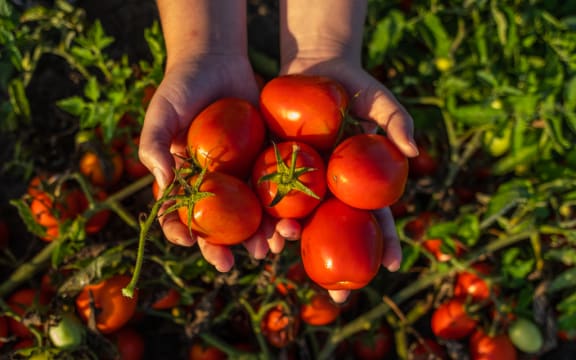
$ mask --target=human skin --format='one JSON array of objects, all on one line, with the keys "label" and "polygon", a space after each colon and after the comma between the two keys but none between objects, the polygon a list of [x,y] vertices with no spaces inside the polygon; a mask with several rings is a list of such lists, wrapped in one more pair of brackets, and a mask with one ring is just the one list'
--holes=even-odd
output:
[{"label": "human skin", "polygon": [[[258,104],[258,91],[247,55],[246,6],[245,1],[213,0],[157,0],[167,51],[167,61],[165,75],[148,108],[140,140],[139,155],[142,162],[151,170],[162,189],[173,179],[173,170],[179,158],[173,154],[185,155],[185,131],[196,114],[213,101],[224,96],[236,96]],[[379,126],[385,130],[388,136],[407,157],[416,156],[418,152],[412,136],[413,122],[411,117],[386,88],[362,69],[361,56],[363,25],[366,13],[367,1],[351,0],[330,1],[280,0],[280,16],[281,74],[301,73],[327,76],[339,81],[354,98],[349,109],[357,117],[366,120],[372,130]],[[220,271],[228,271],[235,261],[229,247],[213,245],[195,237],[173,213],[159,217],[166,239],[182,246],[191,246],[197,242],[205,258]],[[269,250],[276,254],[283,250],[285,239],[295,240],[300,238],[300,225],[296,220],[286,219],[275,221],[267,218],[263,222],[260,230],[243,244],[254,258],[263,258]],[[386,238],[386,250],[381,264],[391,271],[398,270],[401,259],[401,249],[390,210],[386,208],[375,212],[379,220]],[[345,292],[331,294],[334,299],[342,301],[348,296]]]}]

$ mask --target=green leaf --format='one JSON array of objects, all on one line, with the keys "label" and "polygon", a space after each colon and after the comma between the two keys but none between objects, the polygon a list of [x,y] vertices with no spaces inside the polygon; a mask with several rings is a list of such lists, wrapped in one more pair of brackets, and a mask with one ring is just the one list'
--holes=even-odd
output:
[{"label": "green leaf", "polygon": [[434,53],[435,57],[446,57],[450,55],[450,48],[452,44],[452,41],[438,16],[432,13],[427,13],[423,18],[417,29],[422,39],[431,51]]},{"label": "green leaf", "polygon": [[88,80],[84,89],[84,94],[87,98],[93,102],[95,102],[99,99],[100,95],[99,85],[97,79],[93,76],[88,79]]},{"label": "green leaf", "polygon": [[411,246],[402,246],[402,262],[400,267],[399,272],[407,272],[413,269],[414,265],[420,256],[420,252],[419,247]]},{"label": "green leaf", "polygon": [[20,78],[16,78],[10,82],[8,90],[11,105],[15,113],[22,118],[28,123],[31,117],[30,106],[25,90],[23,82]]},{"label": "green leaf", "polygon": [[529,274],[533,271],[535,263],[535,259],[531,257],[525,255],[520,248],[514,247],[503,251],[502,261],[503,273],[508,276],[512,279],[519,280],[525,280]]},{"label": "green leaf", "polygon": [[464,243],[469,246],[474,246],[477,242],[480,235],[480,226],[479,221],[477,216],[473,214],[467,214],[462,217],[458,222],[457,237]]},{"label": "green leaf", "polygon": [[525,165],[530,164],[536,160],[538,155],[541,150],[539,144],[533,144],[520,149],[510,153],[495,163],[492,169],[495,175],[502,175],[510,172],[514,170],[516,166],[521,165]]},{"label": "green leaf", "polygon": [[379,21],[371,38],[368,44],[369,64],[370,67],[380,64],[390,51],[396,48],[400,42],[404,34],[405,22],[404,14],[398,10],[391,10],[386,17]]},{"label": "green leaf", "polygon": [[576,75],[574,76],[568,80],[564,86],[564,107],[570,110],[576,110]]},{"label": "green leaf", "polygon": [[534,190],[531,183],[527,180],[518,178],[505,183],[500,186],[490,200],[487,207],[486,213],[484,214],[484,218],[487,218],[493,215],[501,212],[510,206],[510,204],[520,204],[524,202],[528,199],[533,196]]},{"label": "green leaf", "polygon": [[552,249],[546,252],[545,257],[548,260],[556,261],[561,263],[567,266],[572,266],[576,265],[576,249],[566,247],[561,249]]},{"label": "green leaf", "polygon": [[87,63],[92,64],[96,59],[96,54],[94,54],[91,50],[81,47],[77,46],[73,46],[70,50],[73,56],[77,57],[84,61],[89,62]]},{"label": "green leaf", "polygon": [[80,116],[84,111],[86,107],[86,104],[83,98],[78,96],[74,96],[57,101],[57,106],[61,109],[71,114],[76,116]]},{"label": "green leaf", "polygon": [[29,206],[24,200],[20,199],[14,199],[10,201],[10,204],[17,208],[20,217],[25,225],[27,230],[33,234],[37,236],[42,237],[46,235],[46,229],[36,221],[34,216],[31,211]]},{"label": "green leaf", "polygon": [[576,268],[571,268],[564,271],[557,275],[556,276],[551,283],[548,289],[549,292],[552,293],[569,288],[576,286]]},{"label": "green leaf", "polygon": [[475,126],[491,123],[499,123],[508,116],[504,109],[494,109],[486,104],[476,104],[472,105],[464,105],[454,108],[451,112],[452,115],[458,122],[466,125]]}]

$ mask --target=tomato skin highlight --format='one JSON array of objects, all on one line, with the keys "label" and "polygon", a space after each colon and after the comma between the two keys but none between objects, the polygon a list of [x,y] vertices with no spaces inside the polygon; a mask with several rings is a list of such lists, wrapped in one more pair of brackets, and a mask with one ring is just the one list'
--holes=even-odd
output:
[{"label": "tomato skin highlight", "polygon": [[371,212],[351,207],[335,198],[329,198],[322,203],[307,220],[302,229],[301,244],[301,256],[306,272],[311,279],[325,289],[332,290],[358,289],[367,285],[378,272],[382,260],[384,245],[384,240],[378,221]]},{"label": "tomato skin highlight", "polygon": [[266,132],[264,122],[257,108],[248,101],[235,98],[223,98],[212,103],[197,115],[192,122],[187,133],[187,143],[189,155],[195,159],[201,167],[206,168],[210,171],[220,171],[241,178],[245,178],[249,175],[254,161],[263,147]]},{"label": "tomato skin highlight", "polygon": [[123,275],[117,275],[97,283],[85,286],[76,298],[76,307],[80,316],[84,321],[88,321],[91,312],[90,305],[90,293],[93,297],[96,310],[100,310],[95,316],[97,329],[104,334],[110,334],[121,328],[132,318],[136,311],[137,303],[137,291],[132,299],[122,295],[122,289],[127,286],[130,281],[130,277]]},{"label": "tomato skin highlight", "polygon": [[468,314],[465,305],[464,300],[456,298],[452,298],[440,305],[432,314],[431,324],[433,333],[439,338],[450,340],[459,340],[469,335],[476,327],[477,321]]},{"label": "tomato skin highlight", "polygon": [[293,189],[274,206],[270,206],[278,191],[278,185],[272,181],[259,181],[261,177],[276,172],[277,168],[277,163],[273,146],[269,147],[263,151],[257,159],[254,166],[251,179],[253,188],[258,196],[265,211],[270,215],[277,218],[302,218],[310,214],[322,200],[326,194],[327,188],[325,179],[326,173],[324,161],[318,152],[308,145],[300,142],[283,142],[276,145],[283,161],[287,166],[291,167],[291,159],[294,145],[299,148],[295,163],[296,168],[313,168],[313,170],[300,175],[297,179],[319,197],[319,200],[298,190]]},{"label": "tomato skin highlight", "polygon": [[403,194],[408,175],[408,160],[392,142],[384,136],[375,134],[360,134],[348,138],[338,145],[331,155],[327,165],[327,181],[330,191],[339,199],[349,205],[360,209],[375,210],[388,206],[396,202]]},{"label": "tomato skin highlight", "polygon": [[489,301],[492,290],[489,283],[484,280],[480,275],[489,275],[492,270],[491,264],[479,262],[472,265],[472,267],[480,276],[473,272],[467,271],[460,272],[456,277],[454,289],[454,296],[464,298],[470,297],[474,302],[480,302]]},{"label": "tomato skin highlight", "polygon": [[269,81],[262,90],[260,96],[260,108],[268,127],[275,135],[284,140],[292,140],[304,142],[321,151],[331,150],[336,143],[348,104],[348,96],[344,88],[338,82],[326,77],[295,74],[276,77]]},{"label": "tomato skin highlight", "polygon": [[[188,218],[188,207],[183,206],[178,209],[178,214],[181,222],[189,226],[191,230],[209,242],[221,245],[232,245],[240,243],[247,239],[257,231],[262,218],[262,208],[257,197],[247,184],[235,177],[219,172],[209,172],[204,174],[199,191],[214,194],[200,200],[194,204],[189,223]],[[190,183],[193,187],[199,175],[190,178]]]}]

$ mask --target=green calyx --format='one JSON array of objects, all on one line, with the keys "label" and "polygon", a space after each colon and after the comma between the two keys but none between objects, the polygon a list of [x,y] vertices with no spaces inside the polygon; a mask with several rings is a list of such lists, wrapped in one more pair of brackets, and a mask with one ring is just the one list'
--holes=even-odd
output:
[{"label": "green calyx", "polygon": [[276,172],[265,175],[259,178],[258,183],[269,181],[275,183],[277,186],[277,192],[268,206],[272,207],[279,203],[287,194],[294,190],[301,192],[311,197],[319,200],[321,198],[299,180],[299,177],[306,173],[317,170],[316,168],[306,167],[302,167],[296,168],[296,161],[300,148],[298,144],[294,143],[293,142],[290,167],[287,165],[282,158],[277,145],[273,143],[277,169]]}]

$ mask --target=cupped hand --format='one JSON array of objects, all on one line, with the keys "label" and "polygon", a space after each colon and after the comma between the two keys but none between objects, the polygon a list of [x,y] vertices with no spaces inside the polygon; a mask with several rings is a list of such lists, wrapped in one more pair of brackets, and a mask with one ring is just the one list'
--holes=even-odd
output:
[{"label": "cupped hand", "polygon": [[[159,185],[160,193],[174,178],[173,169],[179,165],[179,159],[186,156],[186,136],[188,127],[196,115],[212,102],[224,97],[236,97],[246,99],[256,105],[258,101],[258,90],[253,71],[247,58],[243,56],[203,55],[204,56],[187,57],[185,61],[172,63],[167,67],[164,78],[155,93],[147,110],[140,139],[139,156],[143,164],[151,171]],[[163,215],[160,213],[159,220],[166,239],[172,243],[184,246],[191,246],[198,242],[201,251],[206,260],[221,271],[227,271],[233,266],[234,258],[230,247],[214,245],[194,236],[185,225],[180,222],[176,212]],[[249,242],[247,248],[254,257],[263,257],[268,250],[266,241],[255,238]],[[171,204],[165,203],[161,212]]]},{"label": "cupped hand", "polygon": [[[413,157],[417,155],[418,151],[413,138],[413,120],[409,114],[388,89],[364,70],[356,63],[340,58],[326,60],[311,58],[304,59],[297,58],[283,65],[280,74],[302,74],[326,76],[341,83],[352,97],[349,110],[352,115],[368,122],[371,126],[365,126],[369,131],[373,131],[380,127],[385,130],[386,134],[407,157]],[[389,208],[383,208],[375,211],[383,233],[385,247],[382,265],[390,271],[395,271],[399,269],[402,258],[401,248],[393,217]],[[298,225],[281,219],[276,226],[276,231],[269,239],[270,249],[274,252],[280,252],[284,244],[281,234],[290,233],[292,239],[298,239],[300,235],[300,229]],[[344,302],[347,298],[350,291],[342,290],[329,291],[330,295],[335,302]]]}]

